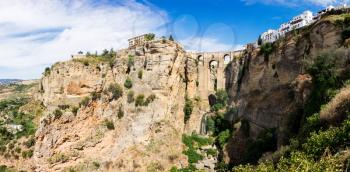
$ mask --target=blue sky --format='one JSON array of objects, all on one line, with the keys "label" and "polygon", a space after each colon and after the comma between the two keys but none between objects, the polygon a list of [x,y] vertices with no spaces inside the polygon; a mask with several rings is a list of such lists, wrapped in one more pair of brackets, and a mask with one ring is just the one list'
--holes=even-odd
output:
[{"label": "blue sky", "polygon": [[88,51],[93,52],[111,48],[117,49],[126,48],[128,38],[144,33],[153,32],[159,36],[172,34],[177,41],[181,42],[188,51],[216,51],[237,49],[250,42],[254,42],[261,33],[270,28],[278,28],[280,24],[301,13],[306,10],[317,11],[328,5],[342,3],[338,0],[39,0],[12,0],[10,1],[0,1],[0,48],[3,52],[0,56],[0,78],[16,78],[25,79],[40,78],[45,67],[50,66],[55,62],[69,60],[71,55],[81,51]]}]

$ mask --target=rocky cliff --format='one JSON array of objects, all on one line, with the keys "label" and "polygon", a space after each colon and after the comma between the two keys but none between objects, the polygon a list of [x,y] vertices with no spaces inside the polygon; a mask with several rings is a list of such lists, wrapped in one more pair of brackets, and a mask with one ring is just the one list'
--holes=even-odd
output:
[{"label": "rocky cliff", "polygon": [[[37,140],[34,152],[34,159],[37,171],[56,171],[72,169],[87,171],[94,171],[98,169],[105,171],[146,171],[153,168],[163,171],[171,168],[174,164],[178,166],[187,165],[182,153],[181,138],[184,128],[183,106],[186,87],[184,80],[185,53],[179,45],[174,42],[156,41],[133,49],[116,52],[116,58],[110,62],[98,62],[88,59],[78,59],[55,64],[41,81],[40,94],[38,98],[42,100],[47,107],[51,107],[44,118],[36,134]],[[110,87],[116,84],[123,88],[121,98],[112,98]],[[58,118],[54,110],[63,105],[79,108],[72,112],[71,108],[65,109]],[[145,101],[150,101],[146,104],[138,103],[143,95]],[[126,80],[132,81],[132,86],[125,86]],[[85,99],[85,104],[79,106],[79,102]]]},{"label": "rocky cliff", "polygon": [[313,87],[313,79],[305,70],[305,65],[307,61],[311,61],[323,52],[333,52],[338,55],[343,66],[346,64],[349,58],[349,50],[343,44],[342,36],[343,26],[335,24],[333,15],[330,15],[308,27],[290,33],[284,38],[279,40],[272,45],[273,49],[268,55],[261,49],[247,51],[243,58],[239,63],[233,62],[227,70],[229,87],[227,88],[230,95],[233,106],[237,107],[238,111],[236,118],[244,119],[248,121],[249,127],[249,132],[248,137],[243,135],[242,132],[236,132],[233,139],[229,143],[226,148],[227,154],[226,161],[237,164],[242,160],[247,144],[252,142],[248,138],[255,138],[264,130],[273,128],[276,129],[277,139],[277,145],[282,145],[287,144],[291,133],[297,133],[300,126],[304,112],[303,111]]}]

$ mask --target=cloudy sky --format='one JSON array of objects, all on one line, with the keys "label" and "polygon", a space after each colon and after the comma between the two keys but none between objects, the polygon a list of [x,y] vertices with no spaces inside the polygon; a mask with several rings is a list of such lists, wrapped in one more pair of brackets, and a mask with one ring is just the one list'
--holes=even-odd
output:
[{"label": "cloudy sky", "polygon": [[255,41],[259,34],[269,28],[277,28],[281,23],[306,10],[317,11],[330,4],[338,4],[348,1],[326,0],[233,0],[174,0],[103,0],[99,1],[95,0],[0,0],[0,78],[16,78],[25,79],[40,78],[44,68],[58,61],[68,60],[71,54],[75,54],[79,51],[88,51],[93,52],[111,48],[118,49],[127,47],[127,39],[138,34],[153,32],[158,36],[167,36],[172,35],[183,44],[188,51],[214,51],[238,49],[247,43]]}]

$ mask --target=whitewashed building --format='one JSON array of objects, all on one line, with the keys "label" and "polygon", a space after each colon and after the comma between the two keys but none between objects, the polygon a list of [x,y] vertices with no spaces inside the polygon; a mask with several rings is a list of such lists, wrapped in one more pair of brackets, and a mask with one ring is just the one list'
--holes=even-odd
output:
[{"label": "whitewashed building", "polygon": [[314,17],[311,11],[306,11],[301,14],[297,16],[293,17],[294,18],[290,21],[286,23],[281,24],[280,28],[278,30],[274,30],[270,29],[266,32],[265,32],[261,35],[262,43],[267,43],[267,42],[271,43],[274,42],[281,37],[282,37],[287,33],[293,30],[301,28],[309,25],[314,22]]},{"label": "whitewashed building", "polygon": [[291,30],[289,31],[301,28],[309,25],[313,23],[314,22],[313,17],[313,13],[310,11],[306,11],[302,13],[302,14],[295,17],[289,22],[290,24],[290,28]]},{"label": "whitewashed building", "polygon": [[267,32],[265,32],[261,35],[262,43],[271,43],[276,41],[279,37],[279,32],[276,30],[269,29]]}]

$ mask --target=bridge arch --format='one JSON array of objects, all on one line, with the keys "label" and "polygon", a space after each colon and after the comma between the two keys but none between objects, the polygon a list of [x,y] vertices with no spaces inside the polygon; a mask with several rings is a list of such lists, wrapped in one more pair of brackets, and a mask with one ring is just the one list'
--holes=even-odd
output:
[{"label": "bridge arch", "polygon": [[212,60],[209,62],[209,66],[210,70],[214,69],[218,70],[217,69],[219,66],[219,62],[216,60]]},{"label": "bridge arch", "polygon": [[215,60],[211,60],[209,63],[209,72],[210,72],[209,76],[208,80],[209,78],[209,90],[214,91],[218,90],[217,89],[218,83],[218,78],[217,80],[218,75],[219,61]]},{"label": "bridge arch", "polygon": [[203,55],[198,55],[197,57],[198,65],[204,65],[204,59]]},{"label": "bridge arch", "polygon": [[229,64],[232,60],[232,58],[229,54],[225,54],[223,57],[224,59],[224,63],[225,65]]}]

